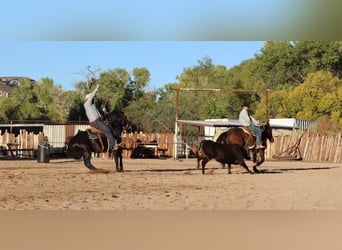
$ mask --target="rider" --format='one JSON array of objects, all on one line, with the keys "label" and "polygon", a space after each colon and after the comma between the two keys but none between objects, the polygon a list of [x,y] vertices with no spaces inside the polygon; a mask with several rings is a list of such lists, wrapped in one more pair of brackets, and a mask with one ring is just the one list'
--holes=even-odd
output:
[{"label": "rider", "polygon": [[262,130],[258,127],[259,123],[259,122],[250,115],[248,111],[249,107],[249,105],[248,104],[244,104],[242,105],[242,109],[240,112],[239,117],[239,121],[242,126],[246,126],[253,131],[256,132],[256,147],[259,148],[264,148],[264,146],[262,144],[261,138],[262,136]]},{"label": "rider", "polygon": [[85,101],[84,106],[87,118],[88,118],[90,126],[92,126],[104,132],[106,135],[109,141],[109,152],[112,152],[114,148],[115,144],[115,139],[111,129],[102,121],[101,116],[98,110],[92,102],[93,102],[93,98],[94,98],[99,87],[99,85],[97,85],[94,91],[85,96]]}]

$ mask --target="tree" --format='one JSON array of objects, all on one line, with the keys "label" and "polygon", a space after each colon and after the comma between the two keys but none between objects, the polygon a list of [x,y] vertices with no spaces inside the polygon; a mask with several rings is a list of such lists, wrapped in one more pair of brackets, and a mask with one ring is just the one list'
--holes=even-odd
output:
[{"label": "tree", "polygon": [[39,112],[38,117],[39,119],[43,119],[50,120],[56,122],[67,122],[68,111],[65,105],[64,98],[64,93],[61,87],[55,85],[52,79],[46,78],[42,78],[40,82],[36,83],[33,87],[33,93],[36,98],[36,102],[35,104]]},{"label": "tree", "polygon": [[7,103],[7,109],[6,115],[9,120],[19,120],[21,121],[29,119],[37,119],[39,116],[39,111],[36,105],[37,98],[34,94],[33,90],[33,86],[30,81],[24,80],[19,87],[14,88],[13,92],[9,98],[10,99]]},{"label": "tree", "polygon": [[[199,92],[189,91],[185,94],[184,92],[180,94],[180,101],[179,105],[180,115],[183,119],[203,119],[215,117],[226,117],[227,111],[227,102],[226,95],[219,93],[205,92],[203,91]],[[192,67],[185,68],[179,77],[179,84],[176,88],[200,88],[198,89],[207,88],[223,88],[226,86],[227,78],[227,71],[225,66],[221,65],[214,65],[209,57],[205,57],[197,63],[199,64]]]},{"label": "tree", "polygon": [[342,78],[342,41],[301,41],[295,43],[294,49],[295,59],[297,63],[299,69],[305,77],[308,73],[313,73],[322,70],[331,72],[335,76]]},{"label": "tree", "polygon": [[[270,106],[270,117],[278,118],[285,117],[290,117],[307,120],[315,120],[323,116],[327,116],[336,124],[342,124],[341,112],[342,108],[342,80],[337,77],[334,77],[331,72],[323,71],[318,71],[317,73],[309,73],[304,83],[291,89],[275,91],[271,92],[269,100]],[[265,102],[263,98],[258,107],[258,115],[263,111],[262,104]]]}]

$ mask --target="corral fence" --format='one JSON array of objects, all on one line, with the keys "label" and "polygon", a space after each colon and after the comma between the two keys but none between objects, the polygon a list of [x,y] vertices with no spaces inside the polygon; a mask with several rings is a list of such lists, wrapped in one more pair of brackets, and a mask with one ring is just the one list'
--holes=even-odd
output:
[{"label": "corral fence", "polygon": [[[76,134],[80,130],[85,130],[89,128],[89,125],[83,124],[76,124],[72,125],[68,124],[69,125],[45,125],[42,127],[40,132],[29,132],[25,129],[20,129],[15,133],[5,130],[3,133],[0,129],[0,157],[12,156],[14,158],[32,158],[36,157],[39,143],[46,142],[50,145],[50,150],[56,154],[65,152],[67,138]],[[164,157],[172,157],[174,152],[174,134],[144,133],[122,133],[122,144],[124,149],[123,153],[123,157],[131,157],[135,149],[139,147],[143,147],[149,150],[155,158],[163,156]],[[109,154],[100,154],[96,157],[107,157]]]},{"label": "corral fence", "polygon": [[[286,136],[281,134],[274,136],[274,143],[269,143],[266,152],[266,159],[275,159],[274,155],[278,159],[289,159],[309,161],[319,162],[342,163],[342,133],[329,136],[322,136],[308,132],[294,131]],[[18,157],[34,157],[39,143],[47,139],[52,148],[60,149],[65,147],[65,142],[67,137],[76,134],[79,129],[83,130],[89,127],[86,125],[53,125],[44,127],[43,131],[37,133],[33,132],[29,132],[22,128],[16,135],[7,131],[3,132],[0,131],[0,156],[10,156],[9,146],[13,145]],[[141,145],[148,148],[153,151],[156,158],[161,156],[182,158],[190,156],[189,147],[196,145],[203,139],[213,139],[208,137],[175,137],[173,133],[166,134],[152,133],[124,133],[122,136],[124,148],[124,152],[123,156],[126,158],[131,157],[134,150]],[[105,155],[100,156],[105,158]]]},{"label": "corral fence", "polygon": [[294,130],[291,134],[287,135],[282,135],[274,136],[274,143],[268,143],[268,147],[266,151],[267,158],[282,159],[297,160],[301,160],[315,162],[319,162],[342,163],[342,134],[340,133],[333,135],[326,136],[318,135],[317,133],[306,131],[308,132],[303,132]]}]

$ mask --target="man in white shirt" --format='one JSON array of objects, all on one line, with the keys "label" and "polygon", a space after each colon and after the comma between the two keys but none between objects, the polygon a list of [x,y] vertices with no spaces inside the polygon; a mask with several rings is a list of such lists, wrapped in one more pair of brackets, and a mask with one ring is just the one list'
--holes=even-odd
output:
[{"label": "man in white shirt", "polygon": [[103,122],[100,114],[98,110],[92,102],[93,102],[93,98],[94,98],[99,87],[99,85],[98,84],[94,91],[85,96],[85,101],[84,106],[86,115],[89,121],[90,126],[92,126],[96,128],[105,133],[109,141],[109,153],[110,151],[111,153],[114,148],[115,144],[115,139],[113,134],[110,128]]},{"label": "man in white shirt", "polygon": [[245,126],[252,130],[252,131],[256,132],[257,136],[256,141],[256,147],[259,148],[264,148],[264,145],[263,147],[261,139],[262,135],[262,130],[258,127],[259,123],[259,122],[248,113],[249,106],[248,104],[244,104],[242,107],[242,109],[240,112],[239,117],[239,121],[242,126]]}]

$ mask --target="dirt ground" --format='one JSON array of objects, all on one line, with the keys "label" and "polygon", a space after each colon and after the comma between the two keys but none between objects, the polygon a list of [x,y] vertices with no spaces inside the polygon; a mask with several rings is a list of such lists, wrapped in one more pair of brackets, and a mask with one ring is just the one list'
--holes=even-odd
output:
[{"label": "dirt ground", "polygon": [[[264,173],[249,175],[241,166],[233,165],[231,176],[227,174],[227,169],[222,169],[219,163],[211,160],[207,165],[206,174],[202,175],[201,171],[196,169],[196,159],[124,159],[124,172],[120,173],[115,172],[113,162],[109,159],[92,159],[95,166],[106,171],[102,172],[92,172],[83,166],[83,162],[70,159],[50,159],[50,163],[39,163],[35,160],[0,160],[0,210],[7,210],[337,210],[342,209],[342,164],[312,163],[297,161],[267,161],[259,168]],[[247,161],[247,165],[251,167],[252,163]]]}]

